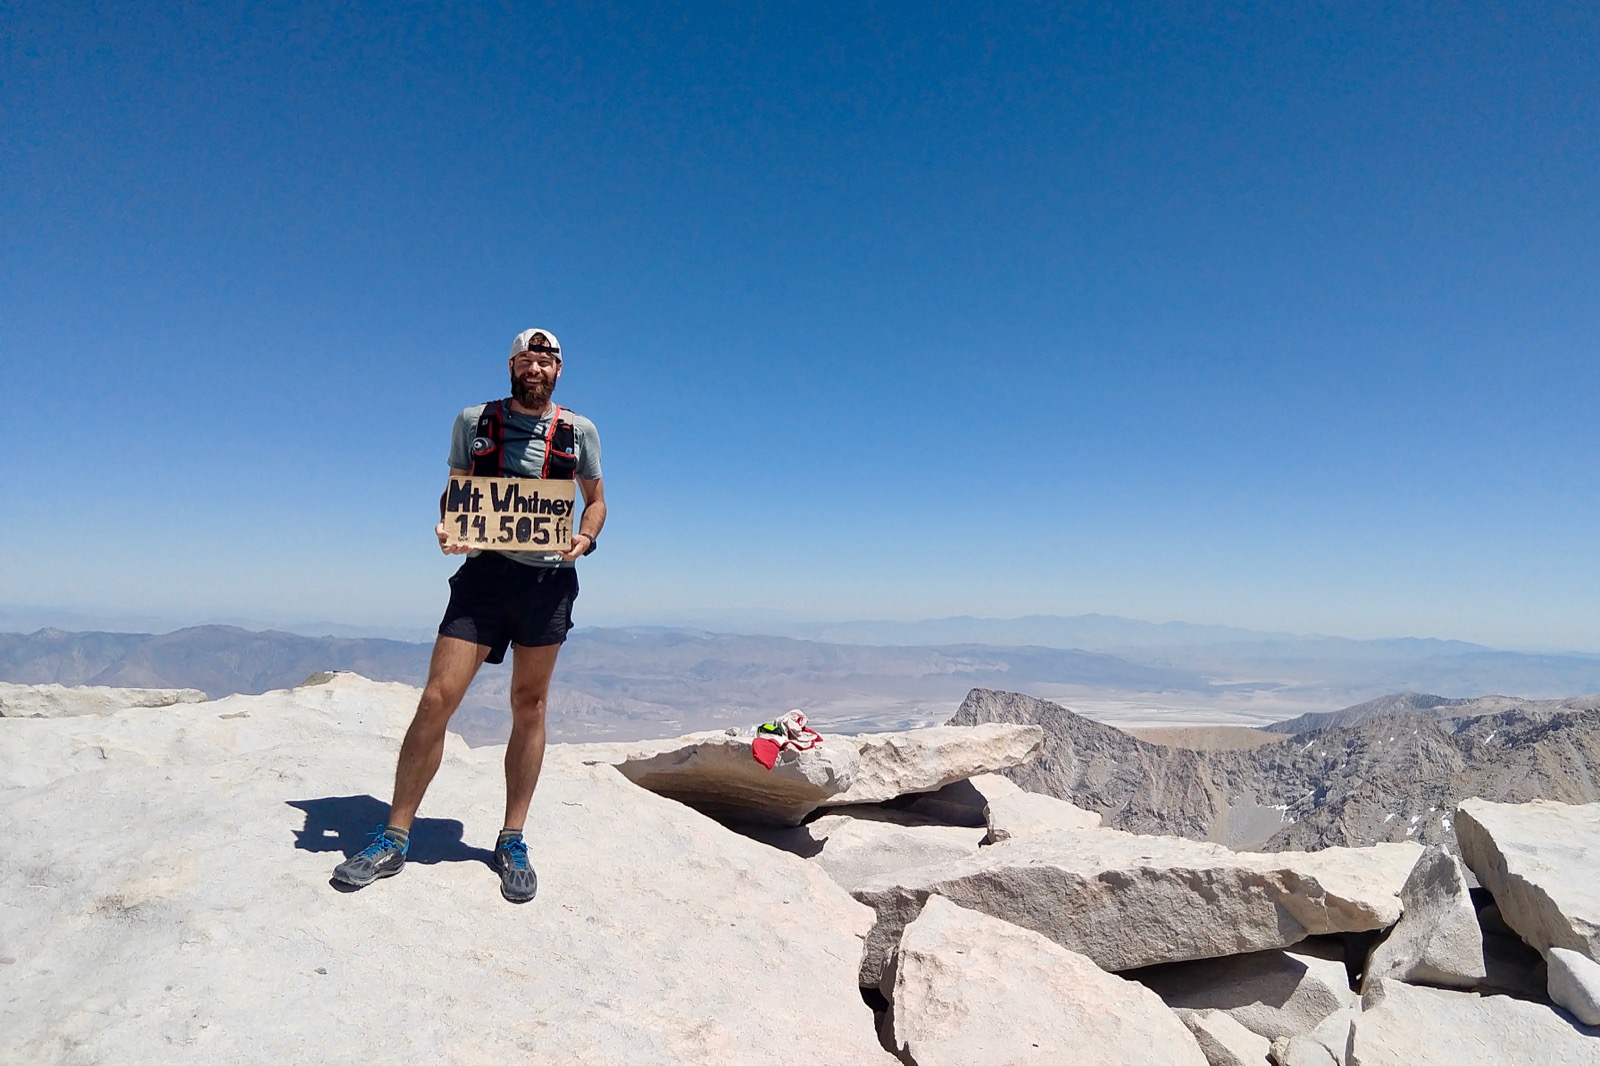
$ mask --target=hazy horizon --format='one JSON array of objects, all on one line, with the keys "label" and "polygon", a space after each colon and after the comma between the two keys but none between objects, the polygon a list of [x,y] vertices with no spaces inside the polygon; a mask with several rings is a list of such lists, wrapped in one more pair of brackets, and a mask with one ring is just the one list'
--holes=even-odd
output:
[{"label": "hazy horizon", "polygon": [[[1075,622],[1094,619],[1140,626],[1172,628],[1174,644],[1186,643],[1182,630],[1236,630],[1241,640],[1386,642],[1390,641],[1426,641],[1473,644],[1488,650],[1530,654],[1600,655],[1600,650],[1576,647],[1492,645],[1441,634],[1388,632],[1370,636],[1345,633],[1269,630],[1182,619],[1140,619],[1097,612],[1003,616],[959,615],[919,618],[803,618],[777,610],[689,610],[679,614],[629,618],[585,619],[577,629],[657,629],[795,637],[847,644],[936,645],[941,641],[857,639],[838,635],[821,636],[808,632],[866,627],[917,627],[953,623],[994,624]],[[388,624],[288,616],[267,619],[239,614],[186,614],[86,612],[0,603],[0,632],[24,633],[49,628],[80,632],[163,633],[206,625],[232,626],[254,631],[274,630],[310,636],[342,636],[432,642],[437,623]],[[1000,640],[950,640],[941,643],[983,643],[1006,645],[1020,643]],[[1051,642],[1047,646],[1069,646]]]}]

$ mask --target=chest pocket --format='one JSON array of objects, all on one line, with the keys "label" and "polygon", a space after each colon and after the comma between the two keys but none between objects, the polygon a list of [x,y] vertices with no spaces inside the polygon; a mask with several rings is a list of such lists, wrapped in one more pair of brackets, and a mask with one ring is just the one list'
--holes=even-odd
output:
[{"label": "chest pocket", "polygon": [[575,477],[577,464],[574,424],[561,419],[562,411],[558,406],[552,417],[550,432],[547,436],[542,476],[547,479],[570,480]]}]

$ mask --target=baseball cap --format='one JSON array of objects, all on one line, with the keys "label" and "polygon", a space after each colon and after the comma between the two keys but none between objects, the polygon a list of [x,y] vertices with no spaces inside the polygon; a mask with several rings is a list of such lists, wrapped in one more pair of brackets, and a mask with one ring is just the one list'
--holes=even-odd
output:
[{"label": "baseball cap", "polygon": [[562,356],[561,347],[556,335],[548,330],[539,328],[530,328],[518,333],[512,344],[510,354],[513,358],[520,353],[526,350],[536,334],[543,334],[547,339],[548,345],[556,350],[556,356],[559,360]]}]

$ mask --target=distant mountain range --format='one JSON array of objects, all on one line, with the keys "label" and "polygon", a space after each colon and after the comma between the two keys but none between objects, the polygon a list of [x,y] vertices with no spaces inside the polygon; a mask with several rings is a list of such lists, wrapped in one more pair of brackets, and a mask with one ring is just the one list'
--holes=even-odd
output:
[{"label": "distant mountain range", "polygon": [[[974,684],[1068,683],[1107,691],[1131,690],[1203,693],[1208,683],[1194,672],[1133,663],[1103,654],[1062,649],[965,646],[934,648],[835,645],[790,638],[664,631],[582,629],[569,639],[552,693],[552,735],[557,739],[636,739],[728,725],[753,725],[798,705],[837,730],[924,724],[944,718]],[[205,625],[164,634],[72,633],[47,628],[31,634],[0,634],[0,680],[22,683],[201,689],[212,697],[290,687],[321,670],[352,670],[374,679],[423,684],[432,645],[378,639],[322,638]],[[507,733],[508,667],[485,667],[451,727],[474,743],[503,741]]]},{"label": "distant mountain range", "polygon": [[[973,687],[1019,689],[1081,707],[1092,717],[1117,724],[1207,723],[1255,725],[1288,720],[1294,729],[1311,726],[1296,716],[1330,714],[1396,691],[1441,693],[1439,701],[1508,693],[1535,700],[1600,690],[1600,656],[1509,653],[1462,642],[1410,638],[1364,641],[1265,634],[1223,627],[1082,616],[1006,620],[948,619],[925,623],[854,623],[825,629],[839,637],[894,636],[885,626],[906,626],[900,635],[1081,638],[1086,647],[958,641],[924,644],[837,642],[793,636],[749,635],[657,628],[574,630],[552,690],[552,736],[558,739],[634,739],[758,722],[797,706],[836,732],[900,728],[943,721]],[[200,689],[213,696],[288,687],[319,671],[337,669],[420,686],[426,675],[431,644],[374,637],[321,636],[210,625],[154,634],[46,630],[0,635],[0,681]],[[508,667],[484,668],[452,726],[474,744],[501,741],[507,734]]]},{"label": "distant mountain range", "polygon": [[1495,695],[1486,697],[1452,699],[1424,693],[1404,692],[1385,696],[1334,712],[1310,713],[1263,726],[1264,730],[1291,735],[1331,729],[1348,728],[1376,718],[1408,714],[1415,714],[1441,719],[1456,719],[1518,711],[1537,716],[1564,710],[1583,711],[1600,709],[1600,694],[1563,699],[1535,700]]}]

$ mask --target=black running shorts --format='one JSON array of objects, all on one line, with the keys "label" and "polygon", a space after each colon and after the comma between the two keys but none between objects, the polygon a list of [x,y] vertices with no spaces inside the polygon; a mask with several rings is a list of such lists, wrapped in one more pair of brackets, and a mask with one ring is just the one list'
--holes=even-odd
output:
[{"label": "black running shorts", "polygon": [[509,643],[531,648],[563,644],[573,624],[570,612],[580,589],[575,568],[531,566],[509,560],[497,553],[485,552],[468,558],[450,579],[451,596],[438,632],[440,636],[454,637],[491,648],[486,662],[502,663]]}]

